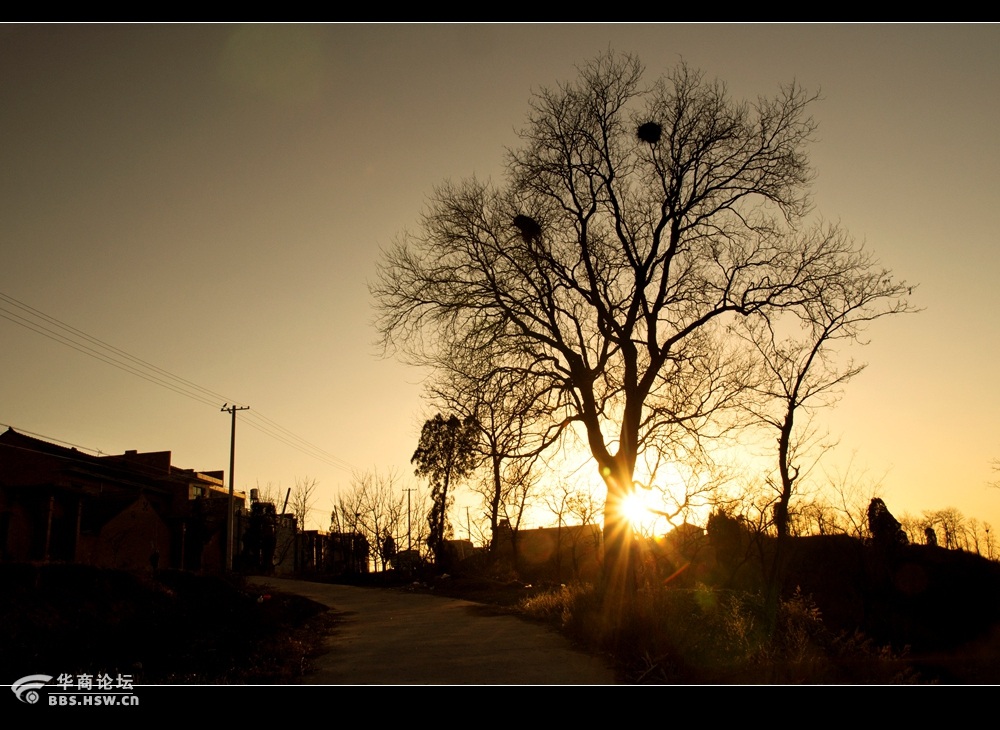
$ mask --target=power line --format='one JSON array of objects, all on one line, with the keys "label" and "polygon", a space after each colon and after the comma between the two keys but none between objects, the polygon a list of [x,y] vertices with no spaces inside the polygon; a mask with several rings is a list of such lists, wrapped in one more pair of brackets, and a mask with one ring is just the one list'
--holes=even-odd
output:
[{"label": "power line", "polygon": [[185,396],[206,404],[213,405],[215,403],[188,391],[183,390],[164,380],[158,378],[151,374],[143,372],[136,368],[115,360],[110,356],[74,341],[41,325],[29,321],[0,307],[0,317],[13,322],[100,361]]},{"label": "power line", "polygon": [[[219,399],[227,403],[243,404],[238,400],[218,393],[133,355],[10,296],[0,291],[0,317],[100,361],[203,404],[217,408]],[[249,411],[245,421],[248,425],[275,440],[328,465],[349,472],[358,471],[355,466],[301,437],[258,411]]]},{"label": "power line", "polygon": [[88,447],[58,439],[42,434],[37,433],[20,427],[16,427],[12,424],[0,423],[1,426],[15,430],[19,433],[50,442],[59,445],[67,446],[79,450],[92,452],[98,456],[106,455],[103,451],[90,447]]},{"label": "power line", "polygon": [[[191,398],[215,406],[218,399],[227,400],[224,396],[150,363],[24,303],[0,291],[0,300],[25,314],[18,314],[0,306],[0,316],[83,353]],[[26,318],[32,317],[42,320],[43,324]],[[55,330],[44,325],[54,326]]]},{"label": "power line", "polygon": [[244,421],[248,425],[291,447],[309,455],[331,466],[350,472],[358,471],[355,466],[308,441],[298,436],[258,411],[250,411]]}]

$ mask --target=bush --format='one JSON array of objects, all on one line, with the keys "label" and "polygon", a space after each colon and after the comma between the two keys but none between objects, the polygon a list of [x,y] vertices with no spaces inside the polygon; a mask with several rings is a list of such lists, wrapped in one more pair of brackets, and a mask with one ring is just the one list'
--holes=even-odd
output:
[{"label": "bush", "polygon": [[797,593],[780,603],[776,619],[770,622],[764,601],[758,594],[721,590],[699,585],[692,589],[663,588],[639,593],[617,626],[608,627],[604,597],[592,585],[569,585],[526,600],[520,606],[525,615],[552,623],[589,647],[613,655],[623,681],[643,683],[836,683],[913,681],[914,677],[904,659],[860,636],[833,636],[824,625],[820,611],[808,596]]},{"label": "bush", "polygon": [[595,589],[590,583],[572,583],[526,598],[520,605],[521,612],[532,618],[554,624],[569,633],[583,638],[586,633],[582,631],[578,622],[585,622],[585,618],[599,608],[599,603]]}]

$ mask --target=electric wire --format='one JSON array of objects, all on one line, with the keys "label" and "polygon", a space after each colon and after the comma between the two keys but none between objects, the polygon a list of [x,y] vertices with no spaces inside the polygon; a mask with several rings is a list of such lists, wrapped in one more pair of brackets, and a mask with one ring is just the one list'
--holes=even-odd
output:
[{"label": "electric wire", "polygon": [[37,323],[32,322],[16,314],[0,308],[0,317],[26,328],[93,358],[177,393],[208,405],[214,405],[214,401],[210,401],[193,393],[183,390],[166,381],[121,362],[115,360],[99,351],[74,341]]},{"label": "electric wire", "polygon": [[[6,318],[80,351],[133,373],[143,377],[147,377],[137,371],[135,367],[144,368],[154,373],[153,382],[165,383],[165,377],[192,392],[183,394],[211,405],[218,399],[226,400],[224,396],[201,386],[133,355],[16,299],[0,291],[0,300],[69,334],[65,336],[0,307],[0,311],[11,315],[17,319]],[[102,353],[90,347],[72,341],[68,337],[77,337],[108,352]],[[126,362],[110,361],[106,358],[120,358]],[[135,365],[128,365],[129,361]],[[202,396],[198,397],[192,393]]]},{"label": "electric wire", "polygon": [[[217,409],[219,401],[241,405],[246,404],[218,393],[133,355],[8,295],[0,291],[0,317],[88,356],[178,394]],[[351,473],[358,471],[355,466],[303,438],[253,408],[245,412],[241,419],[247,425],[277,441],[332,467]]]}]

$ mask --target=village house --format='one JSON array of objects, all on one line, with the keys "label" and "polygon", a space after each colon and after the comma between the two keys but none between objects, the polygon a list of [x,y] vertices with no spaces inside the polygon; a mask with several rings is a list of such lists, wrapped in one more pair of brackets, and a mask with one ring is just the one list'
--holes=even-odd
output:
[{"label": "village house", "polygon": [[[140,453],[132,450],[120,455],[95,456],[22,434],[10,428],[0,435],[0,561],[70,562],[130,570],[165,568],[214,571],[224,568],[228,490],[223,487],[223,471],[200,472],[172,466],[170,451]],[[242,511],[245,494],[235,494],[235,510]]]},{"label": "village house", "polygon": [[505,521],[499,525],[494,551],[497,555],[506,558],[523,578],[531,580],[576,580],[595,581],[600,575],[603,544],[601,526],[596,524],[566,525],[513,531]]}]

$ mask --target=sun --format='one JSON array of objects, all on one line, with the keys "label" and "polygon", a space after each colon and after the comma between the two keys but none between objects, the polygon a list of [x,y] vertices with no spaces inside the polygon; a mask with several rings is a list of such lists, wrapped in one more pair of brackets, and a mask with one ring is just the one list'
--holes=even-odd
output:
[{"label": "sun", "polygon": [[622,503],[622,513],[629,522],[634,530],[641,530],[650,519],[649,511],[641,495],[634,491],[625,497]]}]

